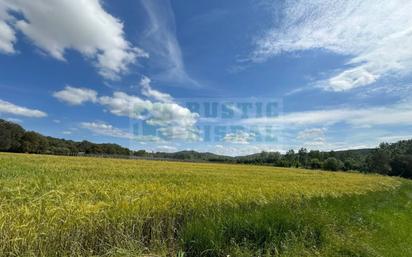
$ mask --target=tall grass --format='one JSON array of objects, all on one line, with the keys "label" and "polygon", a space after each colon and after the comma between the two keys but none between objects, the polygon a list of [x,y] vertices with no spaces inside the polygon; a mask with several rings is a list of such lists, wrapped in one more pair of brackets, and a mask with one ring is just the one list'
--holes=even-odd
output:
[{"label": "tall grass", "polygon": [[[9,154],[0,154],[0,256],[142,256],[149,254],[164,256],[305,256],[338,253],[344,256],[346,250],[353,256],[367,256],[374,251],[386,251],[377,248],[367,239],[379,235],[380,231],[368,231],[372,224],[379,224],[379,218],[385,225],[396,208],[392,206],[399,200],[399,213],[403,215],[411,194],[409,183],[399,179],[351,173],[335,173],[248,166],[122,160]],[[360,243],[350,238],[355,235],[367,238]],[[382,225],[397,238],[403,236]],[[412,224],[409,216],[405,215],[402,222]],[[367,216],[370,210],[375,210],[373,219]]]}]

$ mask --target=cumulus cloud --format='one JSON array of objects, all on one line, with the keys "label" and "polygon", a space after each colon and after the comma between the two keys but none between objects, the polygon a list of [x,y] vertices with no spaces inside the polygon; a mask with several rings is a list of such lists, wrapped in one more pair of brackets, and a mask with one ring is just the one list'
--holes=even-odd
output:
[{"label": "cumulus cloud", "polygon": [[[196,126],[199,115],[182,106],[173,100],[173,98],[169,95],[153,89],[150,85],[150,79],[145,77],[142,81],[142,95],[151,98],[152,100],[143,99],[138,96],[125,93],[120,91],[114,92],[112,96],[104,96],[98,97],[97,93],[93,90],[84,88],[76,88],[68,86],[63,90],[54,93],[55,97],[62,101],[72,105],[79,105],[88,101],[102,105],[109,112],[117,116],[128,117],[135,120],[140,120],[151,126],[156,127],[161,136],[168,140],[185,140],[196,141],[200,140],[199,132]],[[98,124],[95,123],[86,125],[100,125],[100,130],[104,124]]]},{"label": "cumulus cloud", "polygon": [[231,143],[242,144],[248,144],[255,139],[256,135],[256,134],[243,131],[238,131],[240,132],[233,133],[229,133],[224,136],[223,141]]},{"label": "cumulus cloud", "polygon": [[402,77],[408,74],[412,68],[412,7],[412,1],[396,0],[391,1],[379,0],[315,0],[311,1],[301,0],[286,1],[281,11],[277,12],[276,18],[282,17],[279,26],[270,30],[256,41],[256,49],[251,56],[254,61],[263,61],[268,58],[282,53],[315,49],[322,49],[346,56],[351,56],[345,68],[323,81],[318,82],[325,90],[336,91],[344,91],[372,84],[380,79],[387,77]]},{"label": "cumulus cloud", "polygon": [[135,119],[144,119],[146,111],[152,109],[153,103],[148,100],[144,100],[137,96],[129,95],[123,92],[116,92],[111,96],[104,96],[99,98],[99,103],[105,107],[113,114],[119,116],[124,116],[129,117]]},{"label": "cumulus cloud", "polygon": [[147,97],[160,102],[169,103],[173,102],[173,98],[168,94],[152,89],[151,84],[150,85],[151,81],[149,77],[144,76],[141,81],[140,84],[142,88],[142,94]]},{"label": "cumulus cloud", "polygon": [[105,11],[99,0],[62,0],[58,1],[46,0],[29,1],[25,0],[1,0],[0,5],[0,51],[7,53],[15,53],[14,46],[16,41],[15,32],[19,31],[31,40],[35,45],[46,53],[59,60],[65,60],[65,50],[72,49],[78,51],[87,59],[92,61],[102,76],[108,79],[116,79],[122,74],[127,72],[130,65],[136,62],[137,58],[149,56],[141,49],[133,46],[125,37],[122,22]]},{"label": "cumulus cloud", "polygon": [[126,116],[135,119],[143,120],[149,125],[158,127],[157,131],[165,138],[169,140],[189,140],[194,141],[201,140],[196,126],[199,116],[197,113],[193,113],[188,109],[176,103],[170,95],[163,93],[152,88],[150,84],[151,80],[144,76],[140,84],[141,84],[141,94],[153,100],[144,100],[137,96],[129,95],[122,92],[117,92],[111,97],[100,97],[99,102],[103,105],[112,113],[119,116]]},{"label": "cumulus cloud", "polygon": [[93,90],[85,88],[79,88],[68,86],[66,86],[64,90],[58,91],[54,93],[53,94],[54,97],[63,102],[67,103],[71,105],[80,105],[86,102],[96,102],[97,98],[97,92]]},{"label": "cumulus cloud", "polygon": [[112,97],[107,96],[103,97],[100,97],[99,102],[109,110],[113,115],[129,117],[133,119],[142,120],[148,124],[154,126],[159,127],[158,131],[167,139],[198,140],[199,138],[195,125],[198,119],[198,114],[190,112],[190,110],[175,103],[152,102],[148,100],[144,100],[137,96],[129,95],[122,92],[115,92]]},{"label": "cumulus cloud", "polygon": [[26,107],[19,106],[14,104],[0,99],[0,113],[10,114],[27,117],[38,118],[46,117],[48,115],[44,112],[39,110],[26,108]]}]

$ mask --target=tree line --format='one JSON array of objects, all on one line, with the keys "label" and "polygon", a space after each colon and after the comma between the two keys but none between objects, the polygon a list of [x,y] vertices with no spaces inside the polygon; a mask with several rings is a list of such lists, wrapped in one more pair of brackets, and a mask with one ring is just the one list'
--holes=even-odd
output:
[{"label": "tree line", "polygon": [[128,149],[115,144],[97,144],[86,141],[78,142],[50,137],[44,136],[36,132],[24,130],[20,125],[10,122],[4,120],[0,120],[0,151],[11,152],[61,155],[101,154],[116,155],[128,155],[132,152]]},{"label": "tree line", "polygon": [[24,130],[20,125],[0,119],[0,151],[23,153],[51,154],[56,155],[104,155],[158,159],[166,159],[192,161],[199,161],[277,166],[280,167],[293,167],[311,169],[317,170],[321,169],[331,171],[358,171],[368,173],[376,173],[393,176],[399,176],[407,178],[412,178],[412,140],[401,141],[393,144],[383,143],[376,149],[366,149],[324,152],[320,151],[309,151],[303,148],[298,151],[290,150],[284,154],[277,152],[263,152],[256,154],[245,156],[234,157],[218,155],[211,153],[201,153],[194,151],[183,151],[174,153],[152,152],[148,152],[144,150],[133,151],[116,144],[96,144],[88,141],[76,142],[74,141],[44,136],[36,132]]}]

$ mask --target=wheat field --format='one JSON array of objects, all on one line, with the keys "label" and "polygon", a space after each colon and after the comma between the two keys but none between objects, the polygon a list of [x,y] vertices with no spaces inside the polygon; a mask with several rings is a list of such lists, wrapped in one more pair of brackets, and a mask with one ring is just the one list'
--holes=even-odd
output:
[{"label": "wheat field", "polygon": [[[0,256],[146,256],[150,254],[158,256],[247,256],[253,251],[269,256],[290,254],[280,246],[294,238],[285,231],[274,245],[269,246],[268,239],[260,247],[248,247],[241,235],[239,241],[229,242],[237,231],[219,237],[226,243],[209,246],[211,240],[200,237],[223,230],[217,227],[212,231],[203,230],[210,225],[211,229],[221,223],[227,228],[223,220],[228,217],[233,220],[240,215],[249,215],[257,210],[262,210],[259,215],[271,206],[274,219],[280,212],[272,210],[292,210],[313,199],[335,199],[368,195],[374,192],[386,192],[398,190],[404,182],[396,178],[350,173],[338,173],[257,166],[187,163],[78,157],[65,157],[1,153],[0,158]],[[314,253],[305,246],[296,247],[297,238],[290,249]],[[244,218],[245,225],[255,218],[253,217]],[[292,231],[300,231],[301,226]],[[211,251],[202,248],[216,249]]]}]

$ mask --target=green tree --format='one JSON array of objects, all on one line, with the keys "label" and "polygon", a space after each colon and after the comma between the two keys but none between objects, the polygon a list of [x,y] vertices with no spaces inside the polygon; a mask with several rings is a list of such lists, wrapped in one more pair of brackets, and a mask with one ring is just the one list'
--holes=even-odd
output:
[{"label": "green tree", "polygon": [[381,144],[379,148],[375,150],[367,157],[366,162],[369,171],[372,172],[376,172],[376,173],[389,175],[391,173],[391,169],[392,169],[390,164],[392,158],[390,149],[387,147],[390,145],[385,144]]},{"label": "green tree", "polygon": [[324,163],[324,167],[322,167],[326,170],[333,171],[337,171],[341,168],[341,164],[339,160],[338,160],[334,157],[329,157]]},{"label": "green tree", "polygon": [[43,136],[35,132],[30,131],[25,133],[24,134],[22,138],[21,148],[23,152],[32,153],[45,153],[48,149],[48,143],[47,139]]},{"label": "green tree", "polygon": [[391,173],[388,175],[395,176],[399,176],[407,178],[412,178],[412,155],[399,155],[401,156],[396,156],[391,162]]},{"label": "green tree", "polygon": [[306,148],[301,148],[298,152],[298,159],[300,166],[305,168],[308,167],[308,152]]},{"label": "green tree", "polygon": [[17,152],[21,150],[21,140],[23,136],[25,131],[20,125],[3,120],[0,120],[0,151],[6,151]]},{"label": "green tree", "polygon": [[312,160],[311,158],[310,164],[310,168],[313,169],[320,169],[322,168],[322,164],[319,159],[315,158],[313,158]]}]

